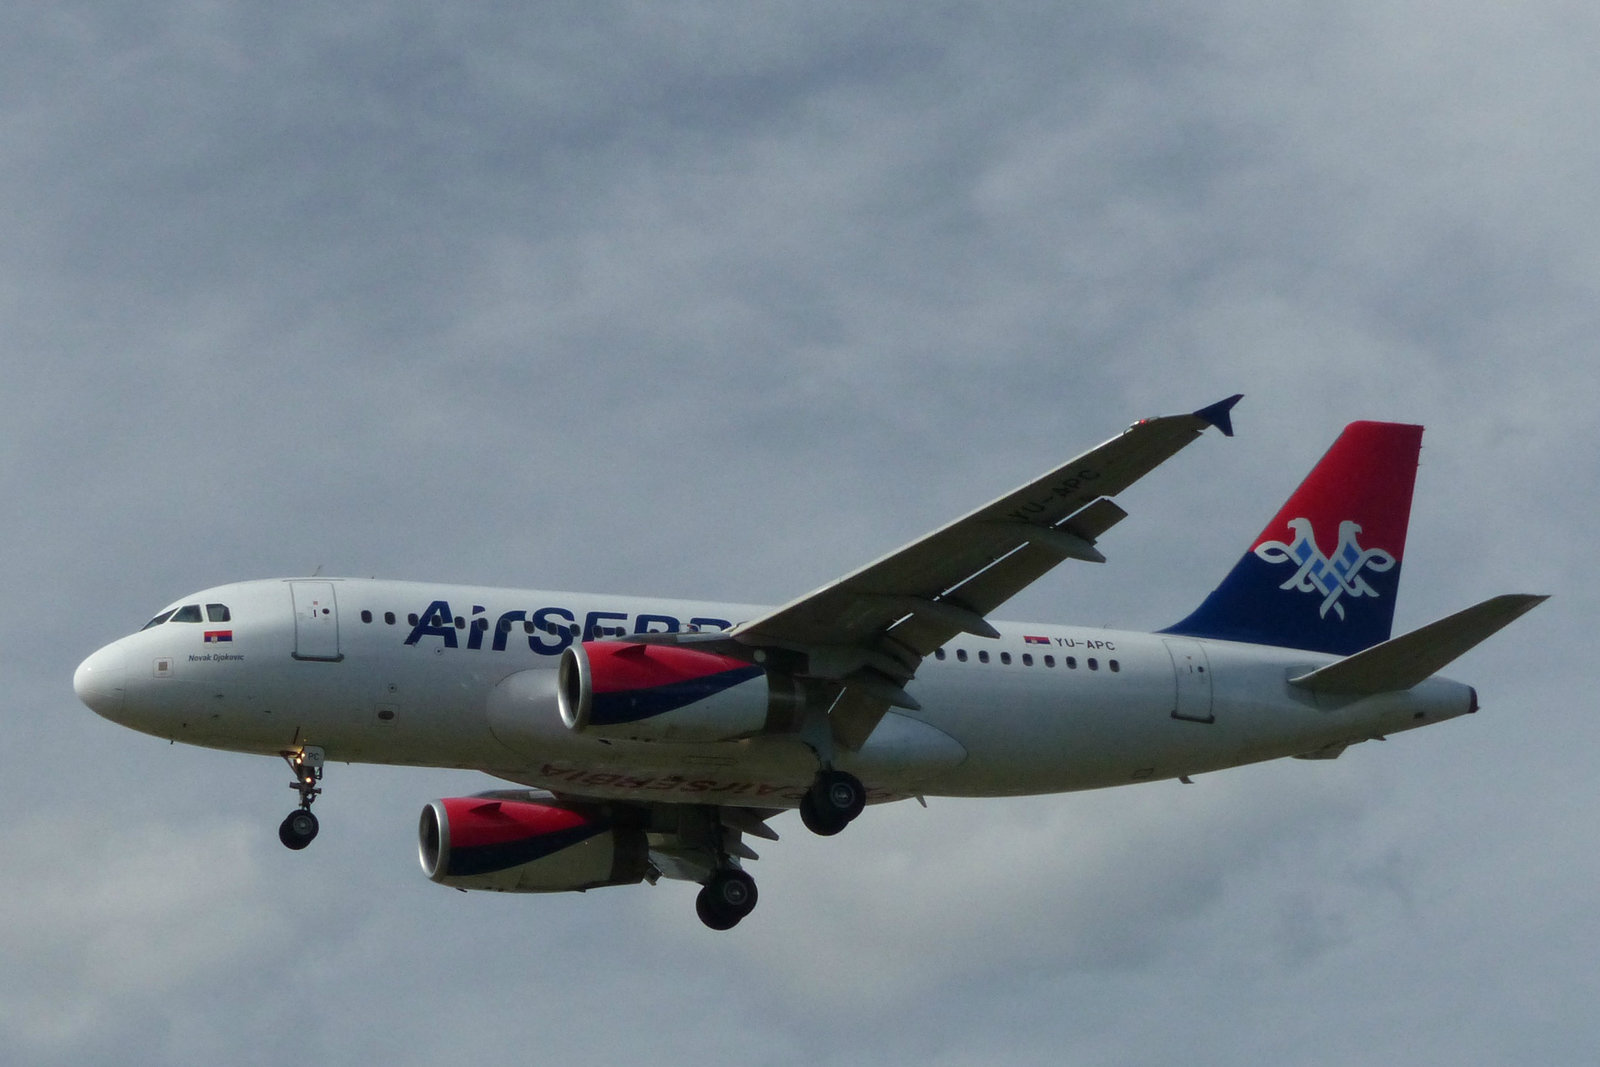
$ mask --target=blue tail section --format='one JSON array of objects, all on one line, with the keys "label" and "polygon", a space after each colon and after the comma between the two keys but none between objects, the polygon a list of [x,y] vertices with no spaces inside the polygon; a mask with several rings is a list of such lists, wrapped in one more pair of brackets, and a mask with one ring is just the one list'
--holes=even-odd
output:
[{"label": "blue tail section", "polygon": [[1162,632],[1348,655],[1390,638],[1422,432],[1421,426],[1371,422],[1351,423],[1223,581],[1190,616]]}]

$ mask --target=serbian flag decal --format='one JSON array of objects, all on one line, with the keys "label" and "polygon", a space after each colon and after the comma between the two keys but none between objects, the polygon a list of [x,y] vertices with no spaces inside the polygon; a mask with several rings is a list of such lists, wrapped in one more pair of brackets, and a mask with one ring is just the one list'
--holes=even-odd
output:
[{"label": "serbian flag decal", "polygon": [[218,630],[214,631],[204,631],[204,643],[218,643],[231,642],[233,638],[232,630]]}]

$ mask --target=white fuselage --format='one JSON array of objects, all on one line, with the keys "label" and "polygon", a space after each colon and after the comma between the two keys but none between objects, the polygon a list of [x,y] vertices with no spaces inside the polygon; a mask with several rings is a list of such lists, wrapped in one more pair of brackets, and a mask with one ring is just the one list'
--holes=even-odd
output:
[{"label": "white fuselage", "polygon": [[[87,703],[109,719],[156,736],[221,749],[274,755],[317,745],[330,761],[473,768],[526,785],[599,798],[762,807],[794,807],[816,776],[819,756],[798,734],[763,734],[738,740],[694,744],[603,739],[568,729],[555,708],[555,666],[571,641],[644,632],[722,629],[765,612],[757,606],[388,581],[320,578],[251,581],[205,590],[173,606],[200,605],[203,621],[168,621],[120,639],[86,659],[74,682]],[[834,763],[862,779],[874,801],[921,795],[988,796],[1061,792],[1183,776],[1271,758],[1309,754],[1468,713],[1476,704],[1468,686],[1436,677],[1403,692],[1361,698],[1318,696],[1287,681],[1336,657],[1273,647],[1045,624],[994,622],[999,639],[961,636],[924,661],[906,690],[921,708],[888,713],[860,752],[839,752]],[[428,625],[441,601],[451,625]],[[225,606],[227,621],[211,621],[205,611]]]}]

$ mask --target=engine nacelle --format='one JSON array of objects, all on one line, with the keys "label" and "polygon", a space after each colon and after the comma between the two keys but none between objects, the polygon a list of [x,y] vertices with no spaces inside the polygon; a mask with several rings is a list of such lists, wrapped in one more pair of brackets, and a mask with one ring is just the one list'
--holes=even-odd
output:
[{"label": "engine nacelle", "polygon": [[642,828],[619,826],[599,813],[568,808],[553,802],[475,797],[439,799],[425,806],[419,824],[419,857],[424,871],[433,881],[454,887],[512,892],[556,892],[641,882],[648,867],[648,844]]},{"label": "engine nacelle", "polygon": [[679,646],[602,641],[574,644],[564,651],[558,670],[557,701],[562,721],[572,731],[600,737],[645,741],[708,742],[730,740],[786,726],[796,706],[793,682],[769,675],[761,667],[739,659]]}]

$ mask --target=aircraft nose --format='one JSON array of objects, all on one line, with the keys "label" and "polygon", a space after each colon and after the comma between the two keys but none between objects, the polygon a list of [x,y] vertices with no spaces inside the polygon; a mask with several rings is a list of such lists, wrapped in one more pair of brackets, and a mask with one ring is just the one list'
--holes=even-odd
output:
[{"label": "aircraft nose", "polygon": [[122,710],[125,692],[126,658],[123,650],[114,644],[103,647],[89,656],[78,666],[73,679],[74,692],[84,704],[103,717],[115,719]]}]

